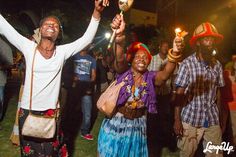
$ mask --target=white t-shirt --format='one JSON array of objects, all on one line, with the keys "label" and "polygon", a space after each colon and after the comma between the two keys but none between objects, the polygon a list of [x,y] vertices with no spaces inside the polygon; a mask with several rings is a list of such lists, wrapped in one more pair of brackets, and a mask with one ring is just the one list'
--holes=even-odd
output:
[{"label": "white t-shirt", "polygon": [[[65,61],[67,59],[71,56],[82,50],[89,45],[92,41],[96,33],[100,21],[92,17],[89,25],[86,31],[82,37],[71,43],[63,45],[56,46],[53,56],[49,59],[45,59],[37,50],[34,63],[33,75],[33,79],[32,110],[43,111],[49,109],[55,109],[59,94],[61,78],[62,68]],[[36,43],[26,38],[21,35],[0,15],[0,34],[4,35],[8,40],[12,44],[23,53],[25,58],[26,64],[26,70],[25,83],[21,103],[21,107],[25,109],[29,109],[30,95],[31,77],[31,73],[33,57],[36,46]]]}]

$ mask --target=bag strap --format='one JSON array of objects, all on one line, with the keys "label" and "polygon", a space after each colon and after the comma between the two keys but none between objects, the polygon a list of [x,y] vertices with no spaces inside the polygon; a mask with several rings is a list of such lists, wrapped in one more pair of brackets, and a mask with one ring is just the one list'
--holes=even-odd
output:
[{"label": "bag strap", "polygon": [[29,109],[29,113],[31,113],[32,109],[32,100],[33,86],[33,74],[34,64],[35,58],[37,47],[36,45],[34,52],[32,64],[31,73],[31,77],[30,92],[30,102]]},{"label": "bag strap", "polygon": [[[30,92],[30,99],[29,112],[31,115],[32,111],[31,113],[32,109],[32,101],[33,87],[33,72],[35,59],[37,47],[36,45],[34,52],[32,64],[31,73],[31,77]],[[57,110],[59,107],[59,101],[57,101],[56,108],[56,114],[55,114],[57,118]]]}]

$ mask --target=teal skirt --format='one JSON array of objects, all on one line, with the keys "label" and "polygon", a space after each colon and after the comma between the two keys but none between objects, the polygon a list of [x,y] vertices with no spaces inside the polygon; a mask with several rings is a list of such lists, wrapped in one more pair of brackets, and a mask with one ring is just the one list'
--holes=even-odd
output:
[{"label": "teal skirt", "polygon": [[133,120],[126,119],[121,113],[117,113],[112,119],[108,119],[106,118],[103,120],[99,134],[98,141],[98,149],[99,157],[148,157],[147,141],[146,130],[146,116],[142,116],[141,118],[137,118]]}]

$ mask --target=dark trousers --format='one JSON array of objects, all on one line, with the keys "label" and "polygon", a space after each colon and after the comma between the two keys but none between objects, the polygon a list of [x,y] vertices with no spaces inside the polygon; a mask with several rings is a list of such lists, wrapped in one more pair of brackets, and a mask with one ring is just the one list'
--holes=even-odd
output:
[{"label": "dark trousers", "polygon": [[175,151],[176,149],[176,139],[174,135],[173,136],[173,131],[174,111],[174,105],[173,107],[170,101],[171,99],[171,94],[167,94],[169,95],[157,95],[157,114],[150,114],[149,112],[147,119],[147,131],[148,141],[149,151],[150,157],[155,156],[160,156],[163,147],[168,147],[171,151]]}]

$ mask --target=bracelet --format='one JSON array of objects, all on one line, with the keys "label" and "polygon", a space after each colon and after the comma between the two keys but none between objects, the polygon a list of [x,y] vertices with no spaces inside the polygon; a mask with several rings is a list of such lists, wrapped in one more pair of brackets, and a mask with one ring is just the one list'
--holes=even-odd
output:
[{"label": "bracelet", "polygon": [[173,50],[173,49],[174,48],[170,49],[169,48],[168,55],[170,55],[171,58],[176,59],[182,58],[182,54],[180,54],[177,56],[172,54]]},{"label": "bracelet", "polygon": [[177,61],[173,59],[168,56],[166,57],[168,57],[168,61],[172,63],[176,63]]},{"label": "bracelet", "polygon": [[172,54],[173,49],[170,49],[168,52],[168,61],[173,62],[171,63],[181,62],[182,60],[182,54],[181,54],[177,56]]},{"label": "bracelet", "polygon": [[182,61],[182,58],[175,59],[171,57],[168,55],[167,57],[169,62],[177,63]]}]

